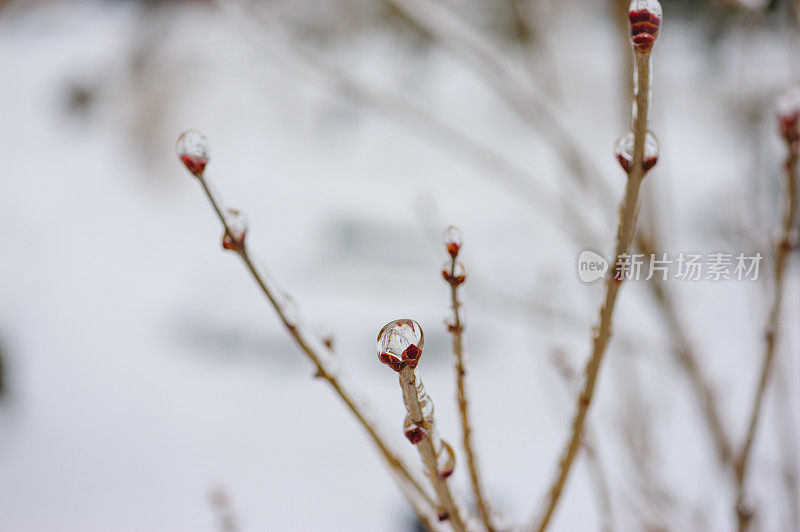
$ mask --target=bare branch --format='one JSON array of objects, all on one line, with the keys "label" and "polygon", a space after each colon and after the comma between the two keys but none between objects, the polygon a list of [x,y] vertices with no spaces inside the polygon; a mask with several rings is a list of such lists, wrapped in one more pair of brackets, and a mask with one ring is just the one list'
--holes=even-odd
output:
[{"label": "bare branch", "polygon": [[441,271],[445,280],[450,286],[450,294],[452,313],[452,321],[447,325],[452,337],[453,352],[455,356],[455,368],[457,391],[457,400],[462,432],[462,444],[466,457],[474,497],[482,521],[489,532],[496,530],[492,523],[491,509],[485,496],[478,468],[472,435],[473,428],[470,420],[465,378],[466,374],[463,346],[463,331],[464,327],[461,317],[461,304],[458,297],[458,288],[465,281],[466,271],[464,266],[456,260],[462,244],[460,234],[456,228],[451,226],[445,234],[445,244],[450,257],[450,263]]},{"label": "bare branch", "polygon": [[[624,278],[624,272],[616,268],[613,274],[607,277],[605,298],[599,313],[599,323],[593,334],[593,349],[585,369],[585,379],[577,404],[570,435],[559,461],[558,470],[549,490],[549,497],[545,508],[536,522],[534,529],[543,532],[548,526],[559,501],[576,456],[583,434],[587,414],[593,398],[600,367],[610,338],[613,314],[618,294]],[[635,109],[633,129],[633,148],[632,159],[628,168],[628,177],[625,194],[620,208],[614,264],[619,265],[629,249],[635,230],[639,194],[641,185],[646,173],[645,162],[645,144],[647,133],[650,86],[650,48],[642,49],[637,48],[635,52],[637,81],[635,97]]]},{"label": "bare branch", "polygon": [[[798,172],[797,167],[800,156],[800,137],[786,134],[788,153],[785,165],[786,191],[783,198],[784,206],[780,238],[776,245],[773,275],[774,280],[772,300],[765,328],[765,349],[762,359],[757,388],[753,400],[744,442],[736,460],[735,467],[737,487],[736,513],[740,532],[749,528],[754,511],[745,500],[746,483],[750,458],[763,407],[763,402],[770,380],[775,359],[777,338],[779,334],[780,316],[784,287],[784,278],[790,250],[796,245],[798,230],[796,223],[798,212]],[[798,118],[795,114],[794,119],[796,124]]]}]

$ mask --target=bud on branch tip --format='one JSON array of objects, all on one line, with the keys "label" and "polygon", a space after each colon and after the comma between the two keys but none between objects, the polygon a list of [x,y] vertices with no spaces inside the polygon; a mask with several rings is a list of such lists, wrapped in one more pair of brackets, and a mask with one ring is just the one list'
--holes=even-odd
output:
[{"label": "bud on branch tip", "polygon": [[800,141],[800,86],[794,86],[783,93],[777,103],[777,111],[779,130],[782,137],[790,144]]},{"label": "bud on branch tip", "polygon": [[463,238],[460,230],[458,227],[451,225],[445,229],[443,238],[444,244],[449,254],[452,258],[456,258],[463,243]]},{"label": "bud on branch tip", "polygon": [[204,171],[209,159],[209,152],[207,139],[199,130],[191,129],[182,133],[179,137],[176,146],[177,155],[188,171],[198,178],[203,176]]},{"label": "bud on branch tip", "polygon": [[639,52],[646,52],[650,50],[657,39],[659,35],[662,19],[662,8],[658,0],[633,0],[630,5],[629,12],[629,21],[631,41],[635,49]]},{"label": "bud on branch tip", "polygon": [[399,373],[406,366],[415,369],[421,357],[424,344],[424,334],[421,327],[416,321],[409,319],[398,319],[386,324],[379,333],[377,341],[377,351],[379,360]]}]

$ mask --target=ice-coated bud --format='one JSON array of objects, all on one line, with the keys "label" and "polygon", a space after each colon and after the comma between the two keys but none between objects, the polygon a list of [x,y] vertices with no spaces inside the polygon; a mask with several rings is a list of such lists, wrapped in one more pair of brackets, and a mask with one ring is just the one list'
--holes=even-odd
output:
[{"label": "ice-coated bud", "polygon": [[467,273],[466,268],[461,262],[456,260],[454,264],[448,261],[442,266],[442,275],[445,281],[454,286],[459,286],[465,281]]},{"label": "ice-coated bud", "polygon": [[227,250],[231,250],[235,251],[241,249],[244,245],[246,234],[248,229],[248,225],[246,216],[236,209],[227,208],[225,212],[225,217],[227,225],[229,229],[223,236],[222,243],[222,247]]},{"label": "ice-coated bud", "polygon": [[457,256],[463,243],[462,233],[458,227],[452,225],[447,227],[444,233],[443,240],[445,246],[450,256],[454,258]]},{"label": "ice-coated bud", "polygon": [[390,367],[398,373],[406,366],[416,368],[420,360],[424,343],[424,335],[421,327],[416,321],[409,319],[399,319],[386,324],[381,330],[377,339],[377,351],[379,360]]},{"label": "ice-coated bud", "polygon": [[789,144],[800,141],[800,86],[793,86],[784,92],[778,101],[776,107],[779,129],[781,135]]},{"label": "ice-coated bud", "polygon": [[[630,173],[632,169],[633,154],[634,148],[634,134],[630,132],[619,139],[615,145],[615,155],[620,165],[626,173]],[[644,156],[642,164],[645,174],[657,164],[659,156],[659,148],[658,141],[652,133],[647,132],[645,136]]]},{"label": "ice-coated bud", "polygon": [[419,425],[413,422],[410,414],[407,414],[404,423],[404,433],[406,437],[414,446],[429,436],[429,430],[424,426]]},{"label": "ice-coated bud", "polygon": [[204,135],[199,130],[191,129],[182,133],[179,137],[176,146],[176,151],[179,158],[189,172],[198,177],[202,176],[209,159],[209,154],[208,143]]},{"label": "ice-coated bud", "polygon": [[456,457],[451,445],[445,440],[440,440],[440,448],[437,453],[437,464],[441,478],[446,479],[453,474],[456,463]]},{"label": "ice-coated bud", "polygon": [[663,15],[661,5],[658,0],[633,0],[630,5],[629,10],[629,22],[631,41],[635,49],[640,52],[645,52],[650,50],[655,42],[659,35]]}]

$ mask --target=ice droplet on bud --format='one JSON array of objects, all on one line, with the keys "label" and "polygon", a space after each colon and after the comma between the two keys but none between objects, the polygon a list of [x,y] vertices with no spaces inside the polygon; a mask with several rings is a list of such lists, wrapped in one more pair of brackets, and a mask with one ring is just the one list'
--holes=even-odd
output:
[{"label": "ice droplet on bud", "polygon": [[645,52],[651,49],[659,35],[663,14],[661,5],[658,0],[634,0],[630,3],[629,12],[629,22],[631,41],[635,49],[640,52]]},{"label": "ice droplet on bud", "polygon": [[222,243],[222,247],[227,250],[239,250],[244,244],[245,237],[248,229],[247,217],[237,209],[227,208],[225,214],[226,223],[230,232],[226,231],[223,236]]},{"label": "ice droplet on bud", "polygon": [[414,423],[410,414],[407,414],[404,423],[404,433],[407,439],[414,445],[418,444],[421,441],[429,436],[429,432],[427,428]]},{"label": "ice droplet on bud", "polygon": [[792,143],[800,140],[800,86],[794,86],[785,91],[778,101],[776,108],[778,119],[780,133],[787,142]]},{"label": "ice droplet on bud", "polygon": [[446,228],[443,237],[443,241],[446,248],[451,257],[455,258],[458,254],[463,243],[463,239],[461,231],[457,226],[451,225]]},{"label": "ice droplet on bud", "polygon": [[377,353],[380,361],[398,372],[405,366],[416,368],[421,356],[424,343],[424,335],[421,327],[416,321],[409,319],[399,319],[386,324],[381,330],[377,339]]},{"label": "ice droplet on bud", "polygon": [[[626,173],[630,173],[632,169],[633,154],[634,148],[634,134],[630,132],[618,140],[615,145],[615,155],[620,165]],[[658,161],[659,155],[659,147],[658,142],[653,134],[647,131],[645,138],[644,155],[642,165],[645,173],[654,167]]]},{"label": "ice droplet on bud", "polygon": [[452,261],[448,261],[443,264],[441,273],[445,281],[454,286],[459,286],[465,281],[467,273],[466,267],[461,262],[456,260],[453,265]]},{"label": "ice droplet on bud", "polygon": [[198,177],[202,176],[209,159],[209,151],[207,139],[199,130],[191,129],[182,133],[179,137],[176,146],[176,151],[179,158],[189,172]]},{"label": "ice droplet on bud", "polygon": [[440,440],[440,447],[437,453],[437,465],[441,478],[445,479],[452,475],[454,471],[456,460],[455,453],[450,444],[445,440]]}]

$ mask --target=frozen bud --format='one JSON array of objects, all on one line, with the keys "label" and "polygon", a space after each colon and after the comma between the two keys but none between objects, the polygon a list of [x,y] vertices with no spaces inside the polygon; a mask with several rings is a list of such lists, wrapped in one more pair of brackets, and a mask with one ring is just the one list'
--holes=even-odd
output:
[{"label": "frozen bud", "polygon": [[179,158],[189,172],[198,177],[202,176],[209,159],[209,152],[208,143],[204,135],[198,130],[191,129],[182,133],[178,139],[176,146],[176,151]]},{"label": "frozen bud", "polygon": [[407,414],[404,423],[404,433],[406,437],[411,443],[415,445],[429,436],[429,430],[424,426],[419,425],[413,422],[410,414]]},{"label": "frozen bud", "polygon": [[457,256],[463,243],[462,233],[458,227],[451,225],[445,230],[443,238],[444,244],[450,256],[454,258]]},{"label": "frozen bud", "polygon": [[441,439],[440,444],[440,448],[437,454],[437,465],[441,478],[445,479],[452,475],[454,471],[456,460],[455,452],[447,441]]},{"label": "frozen bud", "polygon": [[[615,145],[615,155],[623,170],[627,173],[631,173],[634,147],[634,134],[630,132],[619,139]],[[657,164],[659,156],[659,147],[658,142],[652,133],[647,132],[645,138],[644,155],[642,164],[645,174]]]},{"label": "frozen bud", "polygon": [[786,91],[779,99],[777,103],[777,112],[779,128],[780,133],[788,143],[794,143],[800,140],[800,86],[794,86]]},{"label": "frozen bud", "polygon": [[400,372],[402,368],[407,366],[415,369],[420,360],[424,343],[424,335],[421,327],[416,321],[409,319],[399,319],[386,324],[381,330],[377,339],[377,351],[379,360],[392,368],[395,372]]},{"label": "frozen bud", "polygon": [[445,281],[454,286],[459,286],[465,281],[467,273],[465,266],[461,262],[456,260],[455,262],[447,261],[442,267],[442,275]]},{"label": "frozen bud", "polygon": [[635,49],[640,52],[645,52],[650,50],[658,37],[662,20],[662,8],[658,0],[633,0],[630,5],[629,12],[629,24],[631,37],[631,41]]},{"label": "frozen bud", "polygon": [[228,229],[223,236],[222,245],[223,249],[236,251],[242,249],[244,245],[245,238],[248,228],[247,220],[246,216],[236,209],[227,208],[225,212],[225,218]]}]

